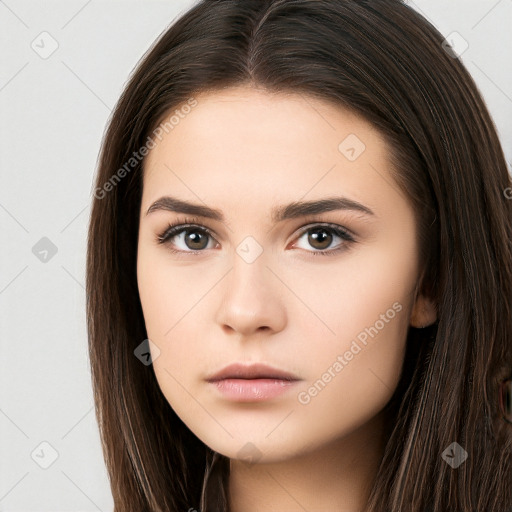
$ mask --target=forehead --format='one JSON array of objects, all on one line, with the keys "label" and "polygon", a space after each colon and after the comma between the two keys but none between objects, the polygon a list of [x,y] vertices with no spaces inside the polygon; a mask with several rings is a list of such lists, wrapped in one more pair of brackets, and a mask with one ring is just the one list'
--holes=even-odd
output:
[{"label": "forehead", "polygon": [[[151,152],[147,160],[150,166],[152,160],[161,156],[161,152],[172,149],[177,150],[185,144],[189,147],[207,146],[210,150],[216,148],[235,157],[238,149],[242,150],[245,154],[252,149],[264,149],[258,146],[260,142],[266,143],[266,148],[280,153],[291,149],[293,154],[300,154],[302,149],[322,149],[318,143],[322,143],[324,151],[337,150],[339,142],[346,136],[352,134],[364,139],[376,149],[383,146],[384,142],[373,126],[351,111],[333,103],[299,93],[284,92],[278,93],[240,86],[228,89],[194,95],[195,106],[184,111],[185,103],[172,110],[164,117],[158,148]],[[170,117],[174,118],[172,124],[164,123]],[[307,146],[296,147],[298,140]],[[180,116],[171,114],[183,111]]]},{"label": "forehead", "polygon": [[374,127],[359,116],[334,104],[301,94],[289,93],[273,93],[246,87],[240,87],[193,96],[197,104],[180,116],[179,121],[159,139],[144,161],[144,197],[153,199],[165,192],[214,203],[229,196],[238,207],[243,207],[248,198],[261,202],[278,198],[296,200],[310,194],[312,199],[321,195],[346,192],[357,200],[364,198],[371,200],[372,192],[383,186],[383,180],[390,183],[386,144]]}]

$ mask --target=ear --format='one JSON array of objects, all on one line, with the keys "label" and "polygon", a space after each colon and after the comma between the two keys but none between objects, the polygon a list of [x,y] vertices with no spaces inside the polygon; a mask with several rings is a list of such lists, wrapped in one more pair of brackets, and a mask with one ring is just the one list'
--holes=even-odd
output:
[{"label": "ear", "polygon": [[416,296],[417,297],[411,313],[410,322],[411,326],[418,328],[423,328],[432,324],[437,320],[437,310],[435,305],[433,301],[423,295]]}]

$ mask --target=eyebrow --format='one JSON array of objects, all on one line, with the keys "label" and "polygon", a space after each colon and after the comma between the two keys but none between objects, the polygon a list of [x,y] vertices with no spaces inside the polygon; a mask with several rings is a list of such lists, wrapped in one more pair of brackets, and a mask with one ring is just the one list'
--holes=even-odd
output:
[{"label": "eyebrow", "polygon": [[[354,200],[344,197],[329,197],[323,199],[308,201],[298,201],[282,206],[274,207],[271,212],[271,216],[272,222],[277,223],[289,219],[298,218],[304,216],[339,210],[346,210],[355,211],[368,216],[376,216],[376,214],[368,207]],[[152,212],[161,210],[192,215],[216,220],[220,222],[225,222],[224,214],[219,210],[204,205],[196,204],[173,197],[169,196],[163,196],[150,205],[146,213],[146,216]]]}]

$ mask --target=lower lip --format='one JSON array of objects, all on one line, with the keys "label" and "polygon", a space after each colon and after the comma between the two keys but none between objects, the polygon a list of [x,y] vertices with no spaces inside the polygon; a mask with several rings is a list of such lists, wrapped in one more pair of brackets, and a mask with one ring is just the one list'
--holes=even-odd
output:
[{"label": "lower lip", "polygon": [[255,402],[264,401],[280,395],[286,392],[298,382],[297,380],[292,381],[277,379],[222,379],[224,380],[210,382],[229,400],[240,402]]}]

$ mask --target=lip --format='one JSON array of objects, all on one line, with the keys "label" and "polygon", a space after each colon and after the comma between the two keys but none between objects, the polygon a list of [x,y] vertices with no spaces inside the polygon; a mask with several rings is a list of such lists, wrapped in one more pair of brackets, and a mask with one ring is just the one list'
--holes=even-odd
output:
[{"label": "lip", "polygon": [[294,386],[299,381],[295,381],[276,379],[225,379],[217,381],[210,382],[226,399],[237,402],[259,402],[269,400],[284,393]]},{"label": "lip", "polygon": [[286,392],[302,379],[290,373],[268,365],[259,363],[248,365],[244,365],[239,363],[235,363],[228,366],[206,379],[206,381],[213,385],[226,399],[237,402],[261,402],[278,396]]},{"label": "lip", "polygon": [[206,378],[207,382],[214,382],[226,379],[270,379],[288,381],[296,381],[301,379],[295,375],[263,363],[256,363],[249,365],[238,363],[234,363],[225,367],[218,372]]}]

